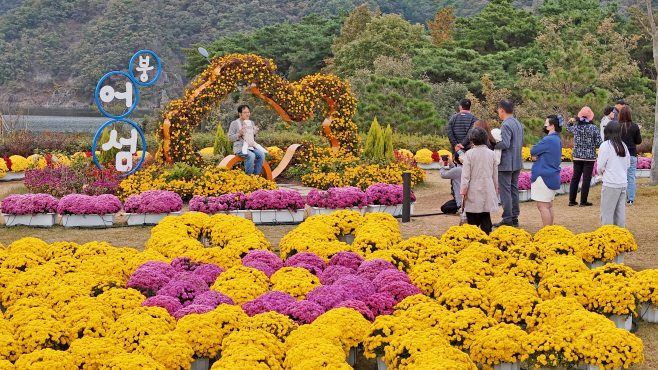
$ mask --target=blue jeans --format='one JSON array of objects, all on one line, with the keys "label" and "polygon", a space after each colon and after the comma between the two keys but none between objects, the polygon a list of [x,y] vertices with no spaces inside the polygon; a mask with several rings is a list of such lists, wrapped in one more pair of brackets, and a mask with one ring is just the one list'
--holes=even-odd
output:
[{"label": "blue jeans", "polygon": [[[242,152],[236,154],[245,159],[245,173],[248,175],[256,174],[254,175],[260,175],[265,158],[265,154],[257,149],[252,150],[248,150],[246,154]],[[255,161],[255,166],[253,165]]]},{"label": "blue jeans", "polygon": [[634,201],[636,194],[636,183],[635,179],[638,159],[636,156],[630,156],[630,167],[628,168],[627,177],[628,182],[627,191],[627,201]]}]

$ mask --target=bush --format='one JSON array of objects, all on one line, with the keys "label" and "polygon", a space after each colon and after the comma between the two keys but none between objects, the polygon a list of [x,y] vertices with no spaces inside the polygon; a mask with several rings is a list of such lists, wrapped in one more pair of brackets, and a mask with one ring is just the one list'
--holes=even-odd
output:
[{"label": "bush", "polygon": [[644,138],[641,144],[637,145],[636,149],[638,153],[652,153],[653,139],[650,139]]},{"label": "bush", "polygon": [[[399,133],[393,133],[392,137],[393,145],[393,149],[397,150],[400,149],[406,149],[414,153],[421,149],[425,148],[434,151],[438,151],[442,149],[450,150],[450,143],[447,137],[443,136],[429,135],[411,135]],[[364,133],[360,133],[361,141],[365,142],[367,135]]]}]

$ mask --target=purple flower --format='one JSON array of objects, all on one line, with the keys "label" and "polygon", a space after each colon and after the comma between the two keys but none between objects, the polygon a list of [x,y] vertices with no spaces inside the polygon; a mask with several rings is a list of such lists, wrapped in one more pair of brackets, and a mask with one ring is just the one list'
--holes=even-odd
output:
[{"label": "purple flower", "polygon": [[364,258],[357,254],[358,253],[344,251],[340,251],[333,256],[328,262],[328,266],[333,266],[335,265],[342,266],[353,269],[355,272],[364,261]]},{"label": "purple flower", "polygon": [[247,197],[243,192],[236,192],[234,193],[225,194],[218,197],[209,197],[195,196],[190,200],[189,205],[190,211],[202,212],[207,214],[226,213],[236,210],[245,210],[245,204]]},{"label": "purple flower", "polygon": [[221,273],[225,272],[225,270],[217,265],[211,263],[207,263],[200,266],[195,269],[192,274],[198,277],[204,281],[209,287],[213,284],[217,278]]},{"label": "purple flower", "polygon": [[381,259],[373,259],[364,262],[360,265],[357,271],[358,275],[365,278],[369,280],[373,280],[381,271],[388,269],[397,269],[393,264],[385,260]]},{"label": "purple flower", "polygon": [[342,307],[354,309],[361,313],[366,319],[372,322],[374,319],[373,313],[365,303],[361,301],[357,300],[348,300],[340,303],[336,308],[340,308]]},{"label": "purple flower", "polygon": [[638,157],[637,166],[638,169],[650,169],[651,167],[652,158],[650,157]]},{"label": "purple flower", "polygon": [[276,272],[283,267],[283,263],[277,255],[266,250],[252,250],[243,257],[242,261],[244,265],[246,262],[257,261],[262,262],[267,264],[270,268]]},{"label": "purple flower", "polygon": [[291,266],[291,267],[295,267],[307,269],[309,272],[317,276],[322,273],[322,269],[320,267],[316,266],[306,263],[300,263],[295,266]]},{"label": "purple flower", "polygon": [[234,301],[230,297],[219,292],[214,290],[209,290],[209,291],[197,295],[193,302],[194,305],[204,305],[216,307],[220,305],[220,304],[224,304],[235,305]]},{"label": "purple flower", "polygon": [[197,262],[193,261],[188,257],[176,257],[171,262],[171,266],[178,272],[191,271],[195,271],[195,269],[203,264],[203,262]]},{"label": "purple flower", "polygon": [[57,213],[62,214],[112,214],[118,212],[121,208],[121,202],[116,196],[108,194],[97,196],[91,196],[80,194],[70,194],[60,199],[57,209]]},{"label": "purple flower", "polygon": [[357,275],[345,275],[338,279],[334,284],[334,285],[342,287],[346,291],[345,296],[346,299],[351,299],[358,300],[365,297],[372,295],[377,291],[371,281],[365,278],[361,277]]},{"label": "purple flower", "polygon": [[154,269],[165,275],[170,278],[174,277],[177,273],[175,269],[165,262],[161,261],[146,261],[135,270],[144,269]]},{"label": "purple flower", "polygon": [[325,192],[321,192],[316,189],[312,189],[307,196],[307,203],[313,207],[327,208],[331,209],[348,208],[355,207],[362,208],[367,205],[367,198],[365,192],[358,188],[354,187],[341,187],[339,188],[330,188]]},{"label": "purple flower", "polygon": [[396,300],[396,304],[403,300],[406,297],[418,294],[423,294],[423,291],[414,285],[400,281],[396,281],[386,285],[382,287],[378,290],[378,293],[388,293]]},{"label": "purple flower", "polygon": [[177,298],[184,308],[191,305],[197,294],[202,293],[208,291],[207,285],[203,284],[206,290],[201,290],[196,286],[190,282],[184,281],[172,280],[158,291],[156,295],[165,295]]},{"label": "purple flower", "polygon": [[560,173],[561,183],[564,184],[569,183],[572,181],[573,175],[573,165],[571,165],[561,169]]},{"label": "purple flower", "polygon": [[284,265],[286,267],[303,267],[309,269],[309,271],[314,272],[305,266],[301,264],[308,265],[315,267],[315,271],[322,272],[326,266],[324,260],[316,255],[312,253],[308,252],[302,252],[294,255],[287,259]]},{"label": "purple flower", "polygon": [[377,275],[373,281],[375,288],[378,289],[385,285],[395,281],[401,281],[406,282],[410,284],[412,283],[408,275],[404,272],[396,270],[389,269],[382,271]]},{"label": "purple flower", "polygon": [[147,298],[146,300],[142,302],[141,307],[160,307],[166,309],[171,316],[174,316],[174,313],[182,308],[182,306],[179,301],[175,298],[170,296],[163,295],[159,296],[155,296]]},{"label": "purple flower", "polygon": [[[382,183],[377,183],[370,186],[365,192],[368,204],[394,206],[403,203],[403,185],[388,184]],[[416,201],[416,197],[412,189],[411,191],[411,198],[412,202]]]},{"label": "purple flower", "polygon": [[340,286],[336,285],[321,285],[316,287],[306,295],[306,300],[316,303],[328,310],[334,307],[338,304],[343,301],[346,293],[344,288]]},{"label": "purple flower", "polygon": [[154,214],[176,212],[180,211],[183,206],[183,201],[179,194],[171,191],[163,190],[149,190],[139,194],[130,196],[126,200],[124,206],[124,211],[127,213]]},{"label": "purple flower", "polygon": [[345,275],[355,275],[356,271],[344,266],[336,265],[327,267],[318,277],[323,285],[331,285],[341,277]]},{"label": "purple flower", "polygon": [[147,297],[155,296],[159,290],[170,282],[171,278],[164,274],[159,269],[146,267],[142,268],[141,266],[132,273],[127,282],[126,288],[133,288],[141,292]]},{"label": "purple flower", "polygon": [[197,276],[192,273],[184,272],[180,272],[175,275],[170,281],[180,281],[189,283],[194,285],[196,289],[201,292],[205,292],[209,290],[208,285],[201,277]]},{"label": "purple flower", "polygon": [[253,268],[258,270],[264,273],[269,279],[276,271],[271,268],[267,263],[255,260],[253,260],[242,264],[244,265],[242,266]]},{"label": "purple flower", "polygon": [[241,305],[242,310],[250,317],[263,313],[273,311],[273,309],[268,302],[262,300],[254,299],[256,300],[248,301]]},{"label": "purple flower", "polygon": [[529,190],[531,187],[531,179],[532,175],[531,171],[520,172],[519,177],[518,184],[519,190]]},{"label": "purple flower", "polygon": [[368,297],[362,298],[362,300],[368,307],[374,315],[376,317],[382,315],[391,315],[395,310],[395,305],[398,303],[393,297],[390,293],[376,293]]},{"label": "purple flower", "polygon": [[255,210],[289,210],[295,212],[304,208],[305,204],[303,197],[297,191],[291,190],[267,190],[261,189],[255,191],[248,196],[245,205],[246,209]]},{"label": "purple flower", "polygon": [[288,306],[285,312],[289,317],[300,325],[313,323],[312,322],[326,311],[320,304],[306,300],[301,301],[297,301],[293,303]]},{"label": "purple flower", "polygon": [[257,300],[265,302],[273,310],[279,313],[284,314],[288,306],[297,301],[294,297],[287,293],[278,291],[271,291],[266,293],[265,293],[256,299]]},{"label": "purple flower", "polygon": [[173,316],[177,320],[189,314],[202,314],[213,311],[215,307],[204,305],[200,305],[194,304],[182,308],[175,312]]},{"label": "purple flower", "polygon": [[23,215],[43,213],[53,213],[57,212],[58,200],[51,195],[39,193],[41,194],[26,194],[22,195],[18,194],[13,194],[8,196],[2,200],[1,205],[2,212],[5,213],[15,215]]}]

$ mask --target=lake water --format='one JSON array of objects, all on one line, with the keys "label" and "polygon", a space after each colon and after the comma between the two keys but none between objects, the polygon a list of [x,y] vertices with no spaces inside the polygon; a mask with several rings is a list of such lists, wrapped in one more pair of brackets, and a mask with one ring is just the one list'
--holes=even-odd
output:
[{"label": "lake water", "polygon": [[[44,131],[59,132],[63,133],[68,132],[85,132],[94,133],[105,123],[112,119],[91,110],[53,109],[24,109],[23,114],[20,118],[18,128],[26,128],[35,133]],[[138,112],[131,115],[129,119],[139,125],[145,113],[153,113],[151,112]],[[6,122],[13,122],[17,119],[16,115],[9,114],[4,116]],[[15,113],[16,109],[6,109],[1,111]]]}]

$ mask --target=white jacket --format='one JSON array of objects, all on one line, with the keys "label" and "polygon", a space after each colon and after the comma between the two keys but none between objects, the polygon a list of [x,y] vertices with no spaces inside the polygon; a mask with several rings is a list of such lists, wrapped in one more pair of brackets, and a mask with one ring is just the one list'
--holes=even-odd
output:
[{"label": "white jacket", "polygon": [[616,152],[611,142],[607,140],[600,146],[598,155],[597,166],[597,172],[599,175],[603,175],[603,185],[612,188],[624,188],[628,186],[627,171],[630,166],[630,155],[626,145],[622,143],[626,153],[626,157],[619,157]]}]

